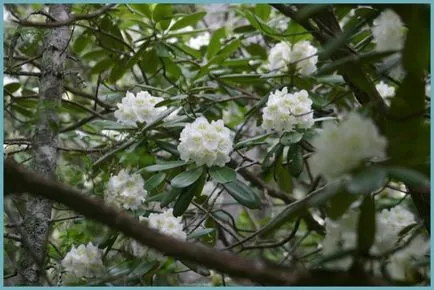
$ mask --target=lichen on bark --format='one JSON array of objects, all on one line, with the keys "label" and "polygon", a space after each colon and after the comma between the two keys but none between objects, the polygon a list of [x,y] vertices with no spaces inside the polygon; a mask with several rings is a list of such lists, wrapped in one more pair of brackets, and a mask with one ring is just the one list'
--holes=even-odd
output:
[{"label": "lichen on bark", "polygon": [[[61,104],[61,99],[64,92],[63,85],[67,48],[71,35],[71,30],[69,26],[48,29],[44,38],[39,89],[38,109],[36,115],[37,122],[32,139],[32,169],[36,172],[55,179],[55,174],[57,159],[58,117],[58,109]],[[45,267],[44,262],[50,225],[52,206],[51,202],[43,198],[27,197],[21,230],[25,243],[19,271],[21,285],[40,285],[44,283],[40,280]],[[70,19],[71,4],[49,5],[49,13],[54,20],[59,21]]]}]

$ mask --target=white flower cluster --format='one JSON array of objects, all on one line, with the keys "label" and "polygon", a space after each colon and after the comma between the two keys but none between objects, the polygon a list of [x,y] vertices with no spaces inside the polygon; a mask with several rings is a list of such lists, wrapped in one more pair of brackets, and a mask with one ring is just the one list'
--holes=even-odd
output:
[{"label": "white flower cluster", "polygon": [[312,102],[308,95],[307,91],[303,90],[292,93],[288,93],[288,88],[286,86],[281,90],[276,90],[275,92],[271,93],[268,99],[267,104],[263,111],[263,121],[262,128],[269,130],[273,129],[280,132],[283,131],[290,131],[296,128],[308,128],[312,127],[314,123],[313,116],[313,112],[311,108]]},{"label": "white flower cluster", "polygon": [[135,95],[131,92],[127,92],[125,97],[117,104],[118,110],[114,112],[114,116],[116,117],[119,122],[130,125],[135,126],[137,122],[142,123],[149,123],[155,120],[161,113],[168,108],[164,106],[159,107],[155,107],[156,104],[164,100],[163,98],[153,96],[146,91],[141,91]]},{"label": "white flower cluster", "polygon": [[[169,208],[171,209],[164,210],[160,213],[151,213],[148,218],[139,217],[141,221],[147,221],[149,227],[177,239],[182,240],[186,240],[187,236],[186,232],[183,230],[182,217],[173,217],[173,209]],[[145,257],[151,260],[155,260],[162,261],[166,258],[161,254],[153,250],[141,245],[141,244],[134,240],[131,240],[129,246],[134,256],[139,257]]]},{"label": "white flower cluster", "polygon": [[299,41],[291,47],[288,43],[284,42],[278,43],[271,49],[268,59],[269,65],[269,70],[278,70],[287,71],[289,64],[295,64],[295,67],[298,72],[303,75],[309,75],[313,73],[317,70],[316,64],[318,60],[317,49],[308,41]]},{"label": "white flower cluster", "polygon": [[189,39],[188,46],[190,46],[192,48],[199,50],[202,46],[206,46],[209,44],[210,38],[210,33],[206,32],[204,33],[199,35],[195,37]]},{"label": "white flower cluster", "polygon": [[174,209],[170,208],[165,210],[161,213],[151,213],[147,219],[149,227],[157,230],[162,233],[170,236],[177,239],[182,240],[186,240],[187,236],[183,229],[182,217],[177,217],[173,216],[173,210]]},{"label": "white flower cluster", "polygon": [[117,174],[111,177],[108,184],[106,192],[105,199],[107,203],[112,205],[119,206],[127,210],[137,210],[142,204],[144,202],[148,192],[144,188],[144,181],[140,174],[129,174],[127,170],[123,169]]},{"label": "white flower cluster", "polygon": [[384,158],[386,154],[387,139],[379,134],[378,129],[372,121],[354,112],[348,115],[347,118],[338,125],[329,123],[325,124],[321,133],[312,140],[312,145],[317,149],[310,161],[313,167],[312,170],[316,175],[321,174],[327,179],[332,179],[340,176],[350,171],[361,164],[362,162],[379,158]]},{"label": "white flower cluster", "polygon": [[404,26],[400,18],[394,11],[390,9],[386,9],[373,22],[374,26],[372,30],[373,37],[376,44],[376,50],[378,51],[397,50],[402,49],[404,42]]},{"label": "white flower cluster", "polygon": [[[414,215],[405,208],[401,206],[397,206],[389,210],[385,209],[376,214],[376,224],[377,228],[374,243],[370,250],[371,254],[380,255],[393,249],[397,244],[400,232],[406,227],[415,223]],[[357,244],[357,227],[359,215],[359,211],[350,211],[340,219],[336,221],[327,218],[325,223],[326,231],[326,236],[322,244],[324,255],[332,255],[347,250],[354,249]],[[429,249],[429,242],[420,236],[416,236],[404,249],[398,251],[391,256],[387,265],[387,269],[390,275],[395,279],[405,279],[407,273],[412,267],[411,263],[413,259],[417,259],[423,257]],[[326,265],[332,268],[346,270],[352,265],[352,259],[349,255],[343,258],[329,263]],[[377,271],[380,273],[380,265],[374,265]]]},{"label": "white flower cluster", "polygon": [[199,117],[192,123],[185,126],[180,135],[180,143],[177,148],[180,153],[181,159],[186,161],[193,160],[198,166],[205,164],[208,166],[216,165],[221,167],[231,160],[230,159],[229,155],[232,150],[233,143],[229,129],[224,126],[223,120],[213,121],[210,123],[203,117]]},{"label": "white flower cluster", "polygon": [[62,261],[62,266],[64,267],[65,271],[77,278],[85,277],[87,278],[96,277],[101,271],[104,267],[102,260],[102,256],[100,250],[90,242],[86,245],[82,244],[76,248],[73,246],[71,250],[67,253]]},{"label": "white flower cluster", "polygon": [[382,81],[379,82],[381,83],[376,84],[376,88],[382,98],[386,100],[385,101],[389,106],[390,104],[390,99],[395,96],[395,87],[390,86],[385,83]]}]

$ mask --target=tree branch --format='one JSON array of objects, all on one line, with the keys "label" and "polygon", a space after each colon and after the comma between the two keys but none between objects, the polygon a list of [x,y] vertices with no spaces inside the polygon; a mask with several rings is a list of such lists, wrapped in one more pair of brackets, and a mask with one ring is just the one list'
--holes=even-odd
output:
[{"label": "tree branch", "polygon": [[19,165],[7,158],[4,165],[5,195],[26,192],[59,202],[68,206],[75,211],[100,222],[135,239],[144,245],[152,248],[166,255],[175,257],[179,259],[185,259],[235,277],[242,277],[261,284],[274,285],[388,285],[385,281],[368,276],[364,273],[339,272],[323,270],[317,270],[309,271],[303,268],[287,268],[259,260],[249,259],[226,252],[221,252],[203,245],[184,242],[158,232],[141,223],[130,215],[107,206],[100,200],[85,195],[70,187],[30,171]]},{"label": "tree branch", "polygon": [[68,26],[73,24],[77,21],[84,20],[88,20],[99,17],[108,11],[117,4],[109,4],[91,13],[87,14],[70,15],[69,19],[64,20],[60,20],[55,22],[32,22],[32,21],[17,19],[12,21],[22,26],[26,27],[45,28],[54,28],[64,26]]}]

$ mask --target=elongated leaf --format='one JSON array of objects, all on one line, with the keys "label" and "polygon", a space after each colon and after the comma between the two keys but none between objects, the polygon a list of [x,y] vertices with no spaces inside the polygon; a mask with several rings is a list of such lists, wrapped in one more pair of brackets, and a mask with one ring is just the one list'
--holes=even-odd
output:
[{"label": "elongated leaf", "polygon": [[420,189],[424,190],[430,188],[430,183],[429,179],[422,174],[415,170],[402,167],[396,167],[388,167],[386,168],[388,176],[396,180],[401,181],[408,186],[413,188],[416,189]]},{"label": "elongated leaf", "polygon": [[376,227],[376,214],[374,200],[371,195],[367,195],[364,200],[360,207],[360,213],[358,225],[357,246],[358,251],[363,254],[368,254],[370,249],[373,244],[375,239]]},{"label": "elongated leaf", "polygon": [[302,149],[300,145],[296,144],[292,144],[289,149],[288,151],[287,160],[290,174],[295,177],[298,177],[301,173],[303,169],[304,164],[303,160]]},{"label": "elongated leaf", "polygon": [[212,178],[219,183],[226,183],[231,182],[236,180],[236,173],[234,169],[227,167],[222,167],[214,166],[209,169],[209,173]]},{"label": "elongated leaf", "polygon": [[203,276],[210,276],[210,271],[206,268],[197,264],[188,261],[182,260],[179,261],[191,270]]},{"label": "elongated leaf", "polygon": [[162,172],[159,173],[155,175],[146,180],[145,185],[145,189],[149,191],[157,187],[165,180],[166,176],[166,174]]},{"label": "elongated leaf", "polygon": [[203,171],[203,167],[198,167],[191,170],[183,172],[174,177],[171,182],[171,185],[176,188],[184,188],[189,186],[198,180],[201,175]]},{"label": "elongated leaf", "polygon": [[223,37],[225,37],[225,27],[217,29],[214,33],[213,33],[208,46],[206,56],[208,60],[215,56],[220,49],[221,46],[220,41]]},{"label": "elongated leaf", "polygon": [[251,138],[241,141],[236,144],[235,143],[234,149],[239,149],[251,146],[251,145],[264,140],[267,139],[265,138],[274,134],[273,132],[269,133],[268,133]]},{"label": "elongated leaf", "polygon": [[183,214],[187,209],[195,195],[200,194],[202,191],[206,178],[206,174],[203,174],[201,178],[196,182],[188,187],[183,189],[181,193],[178,197],[175,203],[173,211],[174,216],[179,216]]},{"label": "elongated leaf", "polygon": [[175,22],[170,28],[170,30],[176,30],[189,26],[193,26],[199,21],[206,15],[206,12],[198,12],[196,13],[192,13],[194,14],[184,16]]},{"label": "elongated leaf", "polygon": [[232,197],[242,205],[252,209],[256,209],[260,208],[260,200],[256,193],[253,190],[243,183],[239,181],[232,181],[234,182],[230,182],[223,185],[224,187],[229,193]]},{"label": "elongated leaf", "polygon": [[297,132],[286,132],[281,136],[280,141],[280,143],[285,146],[291,145],[300,141],[303,137],[303,133]]},{"label": "elongated leaf", "polygon": [[165,193],[164,197],[162,199],[162,203],[161,201],[162,206],[166,206],[173,201],[182,193],[183,189],[177,188],[173,188],[173,189]]},{"label": "elongated leaf", "polygon": [[207,228],[203,229],[199,229],[189,234],[188,233],[187,239],[197,239],[207,235],[211,233],[215,232],[215,228]]},{"label": "elongated leaf", "polygon": [[146,167],[140,170],[139,172],[146,171],[150,172],[161,171],[179,167],[188,164],[184,161],[169,161],[165,162],[161,162],[157,164]]},{"label": "elongated leaf", "polygon": [[159,22],[163,20],[166,20],[172,17],[172,5],[168,4],[157,4],[154,8],[153,14],[153,18],[155,22]]}]

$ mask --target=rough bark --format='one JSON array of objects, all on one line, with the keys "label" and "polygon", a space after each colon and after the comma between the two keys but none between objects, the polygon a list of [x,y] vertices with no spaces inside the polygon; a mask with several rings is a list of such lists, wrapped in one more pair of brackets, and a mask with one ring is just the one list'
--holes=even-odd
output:
[{"label": "rough bark", "polygon": [[[57,111],[60,106],[63,92],[64,65],[66,57],[66,50],[70,37],[70,29],[68,25],[48,30],[44,39],[39,90],[39,97],[37,115],[37,122],[32,141],[32,170],[50,178],[55,178],[57,158],[58,120]],[[32,196],[26,202],[21,230],[25,242],[25,246],[20,266],[20,285],[40,285],[41,272],[44,268],[44,262],[52,208],[52,202],[46,199]],[[71,10],[71,5],[49,5],[49,14],[57,21],[68,20]]]}]

